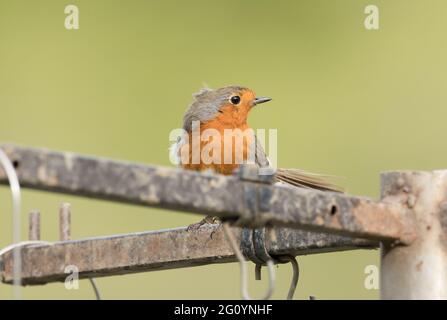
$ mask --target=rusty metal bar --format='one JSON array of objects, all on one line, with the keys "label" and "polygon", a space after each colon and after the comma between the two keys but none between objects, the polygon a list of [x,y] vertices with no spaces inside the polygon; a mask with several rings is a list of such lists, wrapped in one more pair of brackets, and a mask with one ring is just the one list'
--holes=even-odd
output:
[{"label": "rusty metal bar", "polygon": [[32,241],[40,240],[40,212],[36,211],[31,211],[29,214],[29,234],[28,239]]},{"label": "rusty metal bar", "polygon": [[62,203],[60,207],[59,214],[59,225],[60,241],[67,241],[71,239],[71,205],[68,203]]},{"label": "rusty metal bar", "polygon": [[[218,263],[235,262],[236,259],[224,235],[221,225],[203,225],[198,230],[189,230],[182,228],[94,238],[72,241],[57,242],[51,245],[34,245],[24,246],[21,251],[22,259],[22,283],[25,285],[42,284],[50,282],[64,281],[67,276],[64,272],[66,266],[70,265],[78,267],[80,278],[108,276],[139,272],[161,270]],[[300,255],[357,249],[376,248],[378,244],[363,240],[353,240],[349,238],[332,235],[325,235],[298,230],[275,227],[269,230],[269,235],[266,239],[265,247],[271,255]],[[7,252],[0,259],[0,277],[2,282],[11,284],[13,267],[12,252]],[[241,242],[241,229],[236,228],[235,233],[237,240]]]},{"label": "rusty metal bar", "polygon": [[386,243],[382,244],[381,263],[381,299],[447,299],[447,170],[444,171],[422,172],[391,172],[382,175],[382,197],[384,202],[400,202],[405,209],[405,215],[413,219],[417,228],[417,239],[406,246],[397,244]]},{"label": "rusty metal bar", "polygon": [[[14,163],[22,186],[26,187],[135,204],[216,216],[223,218],[239,219],[240,226],[256,227],[268,224],[382,241],[397,241],[410,242],[414,237],[414,227],[411,221],[403,217],[400,205],[375,202],[366,198],[356,197],[335,193],[296,188],[289,188],[242,180],[238,177],[206,174],[184,170],[115,161],[47,150],[21,147],[3,144],[2,148]],[[5,173],[0,169],[0,183],[6,183]]]}]

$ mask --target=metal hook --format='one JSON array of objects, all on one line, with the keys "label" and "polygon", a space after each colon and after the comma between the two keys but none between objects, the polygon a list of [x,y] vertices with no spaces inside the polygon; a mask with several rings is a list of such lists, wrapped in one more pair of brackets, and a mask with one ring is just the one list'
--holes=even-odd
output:
[{"label": "metal hook", "polygon": [[[14,166],[9,158],[4,151],[0,148],[0,162],[4,169],[7,176],[12,196],[13,210],[13,243],[20,243],[20,225],[21,203],[21,199],[20,186],[18,178]],[[17,300],[21,298],[21,277],[21,263],[20,246],[17,246],[13,252],[13,288],[14,296]]]},{"label": "metal hook", "polygon": [[99,289],[98,289],[96,281],[94,278],[88,278],[90,283],[91,283],[91,285],[95,294],[96,300],[102,300]]},{"label": "metal hook", "polygon": [[[292,268],[293,274],[288,293],[286,300],[292,300],[298,283],[299,277],[299,266],[297,261],[295,257],[288,255],[284,255],[279,257],[275,258],[278,262],[284,263],[289,262],[292,264]],[[261,280],[261,271],[262,265],[258,264],[256,264],[255,269],[255,274],[256,280]]]},{"label": "metal hook", "polygon": [[292,266],[292,268],[293,274],[288,293],[287,298],[287,300],[292,300],[299,280],[299,266],[295,256],[285,255],[283,256],[278,257],[278,261],[283,262],[290,262]]},{"label": "metal hook", "polygon": [[[244,300],[252,300],[253,298],[249,295],[247,287],[247,275],[246,262],[237,244],[228,222],[223,222],[223,229],[226,236],[229,241],[232,248],[237,258],[240,265],[241,279],[241,293]],[[268,260],[267,263],[269,278],[269,283],[268,288],[266,292],[260,299],[265,300],[269,299],[272,295],[274,290],[275,284],[275,275],[274,264],[272,260]],[[260,276],[260,270],[255,272]]]}]

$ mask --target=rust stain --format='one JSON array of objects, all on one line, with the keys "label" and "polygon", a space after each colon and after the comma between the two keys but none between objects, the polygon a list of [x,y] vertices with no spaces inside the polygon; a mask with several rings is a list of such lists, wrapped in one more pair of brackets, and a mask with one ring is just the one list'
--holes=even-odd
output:
[{"label": "rust stain", "polygon": [[320,225],[324,225],[324,221],[325,222],[323,218],[324,217],[318,216],[315,218],[315,224]]},{"label": "rust stain", "polygon": [[352,211],[356,221],[358,224],[360,229],[367,233],[378,233],[389,237],[390,239],[399,240],[405,243],[412,242],[416,237],[416,231],[411,219],[405,218],[403,213],[404,207],[399,204],[395,204],[379,202],[378,203],[366,200],[361,200],[355,206]]}]

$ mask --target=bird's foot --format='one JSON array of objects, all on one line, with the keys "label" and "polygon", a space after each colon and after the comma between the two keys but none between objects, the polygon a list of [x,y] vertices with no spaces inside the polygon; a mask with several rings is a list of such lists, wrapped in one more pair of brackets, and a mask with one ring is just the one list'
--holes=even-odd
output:
[{"label": "bird's foot", "polygon": [[194,231],[199,229],[202,225],[207,224],[219,224],[220,222],[219,218],[210,216],[206,216],[205,218],[200,221],[196,223],[191,224],[187,227],[187,231]]}]

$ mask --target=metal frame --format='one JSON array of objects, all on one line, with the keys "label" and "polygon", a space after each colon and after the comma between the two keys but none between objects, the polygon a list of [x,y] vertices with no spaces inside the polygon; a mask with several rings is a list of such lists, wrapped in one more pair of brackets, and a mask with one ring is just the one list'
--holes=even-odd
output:
[{"label": "metal frame", "polygon": [[[79,278],[87,278],[196,266],[219,263],[236,262],[236,258],[229,244],[226,240],[221,225],[204,225],[196,230],[189,230],[182,228],[128,234],[68,241],[62,241],[51,244],[41,244],[26,246],[21,249],[22,261],[22,284],[27,285],[41,284],[51,282],[64,281],[67,276],[64,270],[67,265],[74,265],[79,269]],[[365,249],[377,248],[377,243],[359,240],[353,241],[349,238],[334,236],[283,228],[272,228],[269,232],[268,241],[264,244],[270,254],[280,256],[288,254],[293,256],[364,248]],[[11,251],[3,256],[3,266],[0,272],[1,278],[4,283],[12,283],[13,277],[13,256]],[[241,242],[241,229],[236,229],[237,241]]]},{"label": "metal frame", "polygon": [[[382,175],[382,200],[378,201],[336,193],[271,185],[272,177],[261,176],[251,167],[242,167],[237,176],[224,176],[82,156],[68,153],[3,144],[2,148],[14,163],[22,186],[37,189],[134,204],[216,216],[245,228],[256,228],[271,226],[265,236],[265,251],[271,255],[294,255],[364,248],[382,247],[381,293],[383,299],[404,298],[447,298],[447,258],[446,254],[447,202],[447,175],[446,171],[428,172],[407,172],[387,173]],[[80,277],[101,276],[236,261],[234,256],[219,227],[203,227],[196,230],[178,229],[63,242],[22,248],[22,284],[38,284],[63,280],[63,265],[74,264],[80,267]],[[6,253],[0,263],[0,275],[3,282],[9,283],[12,279],[12,255]],[[0,183],[6,183],[5,173],[0,168]],[[244,250],[244,240],[238,231],[238,240]],[[47,263],[39,263],[43,258]]]}]

